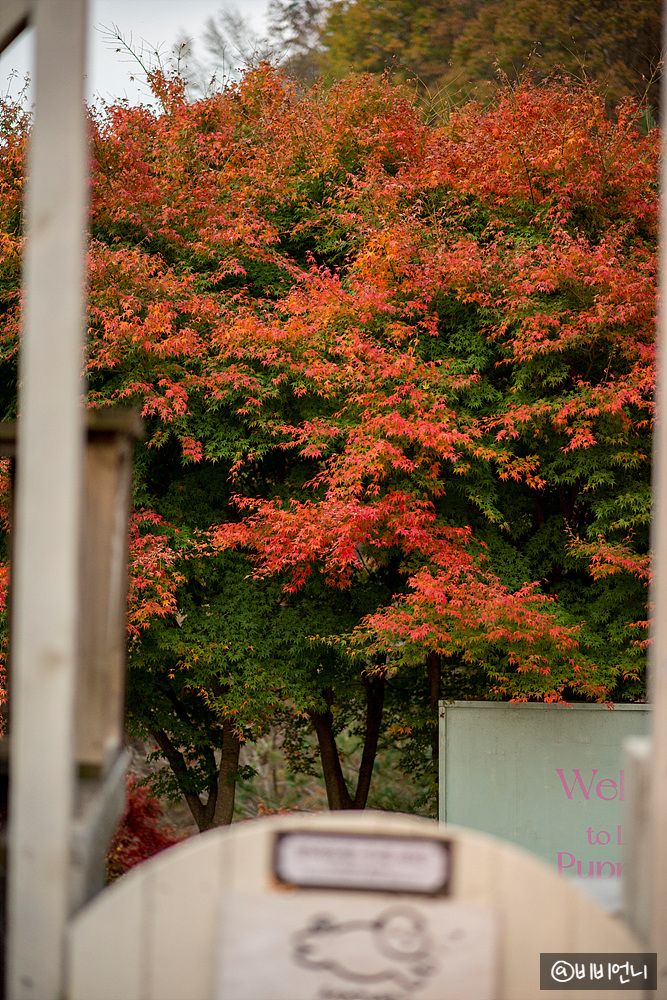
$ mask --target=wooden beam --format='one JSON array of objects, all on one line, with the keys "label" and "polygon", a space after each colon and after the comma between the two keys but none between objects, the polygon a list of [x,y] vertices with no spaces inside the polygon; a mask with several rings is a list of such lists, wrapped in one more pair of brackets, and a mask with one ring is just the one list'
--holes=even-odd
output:
[{"label": "wooden beam", "polygon": [[0,0],[0,53],[10,45],[29,24],[33,8],[33,0]]},{"label": "wooden beam", "polygon": [[60,1000],[63,994],[65,934],[70,908],[70,861],[74,782],[73,749],[73,703],[78,659],[82,477],[84,443],[82,378],[87,187],[87,130],[84,100],[85,0],[36,0],[33,10],[36,32],[35,119],[30,143],[26,213],[27,241],[24,262],[24,306],[20,377],[12,626],[10,805],[8,875],[8,996],[13,1000]]},{"label": "wooden beam", "polygon": [[124,739],[124,702],[127,629],[127,567],[128,525],[131,490],[133,447],[142,430],[137,412],[116,410],[93,414],[88,423],[88,445],[85,465],[81,613],[81,660],[76,699],[76,762],[81,776],[103,775],[121,751]]},{"label": "wooden beam", "polygon": [[[653,508],[651,542],[653,561],[653,579],[651,591],[652,619],[651,644],[649,658],[649,694],[653,707],[653,725],[651,741],[650,820],[650,856],[645,860],[650,871],[651,901],[651,947],[658,952],[658,983],[656,1000],[667,1000],[667,693],[667,381],[667,230],[667,139],[664,128],[662,133],[661,204],[661,246],[659,279],[661,296],[657,332],[657,364],[656,413],[653,458]],[[663,108],[667,97],[667,83],[664,73],[661,82]],[[667,25],[662,29],[667,37]]]}]

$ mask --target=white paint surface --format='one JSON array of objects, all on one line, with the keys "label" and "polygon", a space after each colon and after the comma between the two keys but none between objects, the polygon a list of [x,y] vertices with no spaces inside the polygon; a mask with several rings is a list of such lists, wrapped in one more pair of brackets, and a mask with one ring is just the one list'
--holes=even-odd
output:
[{"label": "white paint surface", "polygon": [[23,274],[25,301],[20,369],[18,442],[13,569],[10,800],[8,883],[8,993],[12,1000],[60,1000],[63,986],[65,930],[70,904],[70,860],[74,778],[73,743],[74,688],[79,652],[79,572],[84,438],[82,367],[84,321],[85,245],[87,190],[87,129],[83,103],[86,0],[37,0],[34,17],[37,40],[36,113],[29,154],[26,245]]},{"label": "white paint surface", "polygon": [[[279,817],[238,824],[196,837],[140,866],[81,910],[71,925],[68,1000],[263,1000],[299,1000],[306,971],[311,982],[307,1000],[446,1000],[448,993],[426,993],[427,981],[408,991],[391,981],[349,985],[330,969],[327,983],[318,977],[328,970],[300,967],[293,982],[288,950],[294,946],[293,935],[307,931],[307,921],[319,914],[335,923],[357,921],[373,922],[391,907],[407,904],[418,913],[427,915],[427,935],[433,934],[438,962],[451,943],[443,939],[452,918],[465,919],[466,911],[496,915],[497,955],[493,1000],[544,1000],[539,987],[539,952],[643,951],[623,922],[612,918],[543,863],[512,846],[479,833],[412,817],[371,812]],[[287,888],[276,881],[273,869],[275,840],[286,832],[434,839],[440,836],[453,844],[450,896],[436,899],[397,894]],[[493,937],[493,925],[481,916],[474,936],[484,942]],[[459,980],[454,1000],[483,1000],[484,992],[464,993]],[[591,1000],[591,991],[575,989],[567,994],[568,1000]],[[624,1000],[640,1000],[640,989],[623,993]],[[450,976],[464,974],[455,964],[449,968]],[[352,938],[353,927],[336,933]],[[467,946],[461,938],[461,962]]]},{"label": "white paint surface", "polygon": [[220,975],[215,1000],[439,1000],[494,1000],[496,925],[491,907],[478,904],[364,893],[304,892],[293,894],[278,891],[271,894],[243,892],[225,894],[219,951]]}]

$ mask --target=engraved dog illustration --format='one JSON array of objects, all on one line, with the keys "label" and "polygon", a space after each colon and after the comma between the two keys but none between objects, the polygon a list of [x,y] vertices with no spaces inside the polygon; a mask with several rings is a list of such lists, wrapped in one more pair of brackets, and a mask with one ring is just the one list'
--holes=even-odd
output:
[{"label": "engraved dog illustration", "polygon": [[339,923],[327,916],[313,917],[307,927],[293,936],[293,960],[307,968],[327,970],[339,978],[359,984],[370,985],[387,981],[406,990],[414,990],[434,971],[425,919],[416,909],[395,906],[385,910],[373,920],[348,920]]}]

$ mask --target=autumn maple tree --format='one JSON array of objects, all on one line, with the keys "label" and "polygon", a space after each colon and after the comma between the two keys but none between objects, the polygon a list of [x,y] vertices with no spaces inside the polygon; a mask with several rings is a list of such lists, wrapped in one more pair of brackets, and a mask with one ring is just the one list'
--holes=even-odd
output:
[{"label": "autumn maple tree", "polygon": [[[368,77],[304,90],[262,66],[216,95],[190,103],[181,81],[156,73],[150,79],[161,108],[110,105],[91,114],[92,170],[88,376],[90,407],[136,405],[144,417],[147,438],[137,453],[132,548],[129,716],[169,764],[161,783],[183,793],[200,828],[231,820],[241,743],[280,723],[296,759],[304,730],[314,732],[331,808],[363,808],[369,799],[375,754],[390,742],[428,769],[440,696],[552,700],[642,698],[648,559],[656,228],[656,135],[642,132],[640,108],[624,101],[610,118],[598,92],[566,82],[508,89],[488,108],[468,104],[437,128],[426,121],[409,93],[390,80]],[[1,158],[0,344],[5,410],[11,412],[18,333],[22,146],[28,123],[7,109]],[[340,751],[343,730],[358,737],[353,779]]]}]

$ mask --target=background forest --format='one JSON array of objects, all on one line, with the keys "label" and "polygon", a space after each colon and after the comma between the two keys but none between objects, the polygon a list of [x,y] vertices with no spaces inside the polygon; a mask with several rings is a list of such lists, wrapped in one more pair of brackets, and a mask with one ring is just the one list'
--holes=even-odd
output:
[{"label": "background forest", "polygon": [[557,69],[582,82],[594,79],[602,84],[610,106],[628,95],[656,109],[659,102],[661,4],[656,0],[625,0],[621,3],[597,0],[444,0],[268,0],[268,36],[256,35],[235,8],[224,9],[210,21],[203,39],[183,38],[182,62],[194,86],[205,92],[213,77],[226,78],[239,66],[252,66],[263,60],[279,65],[293,78],[311,82],[320,77],[330,82],[348,76],[351,71],[379,73],[389,69],[403,79],[411,80],[430,104],[441,110],[469,99],[489,99],[501,78],[511,82],[526,73],[537,83]]},{"label": "background forest", "polygon": [[[644,698],[657,222],[657,134],[648,105],[623,94],[652,95],[658,5],[638,4],[637,43],[625,47],[605,4],[587,4],[586,18],[603,18],[606,35],[577,19],[575,5],[486,3],[282,3],[284,31],[310,17],[301,53],[282,38],[284,67],[262,64],[197,98],[187,78],[155,69],[147,75],[158,106],[106,105],[90,111],[92,161],[87,375],[89,408],[138,407],[147,433],[136,454],[129,619],[128,726],[156,748],[159,790],[183,795],[199,830],[233,820],[236,784],[251,788],[254,745],[288,762],[295,806],[312,773],[321,775],[330,808],[364,808],[367,803],[430,811],[437,772],[437,703],[440,698],[630,701]],[[29,112],[6,100],[0,107],[0,397],[4,419],[14,418],[20,315],[21,206]],[[473,40],[484,30],[502,69],[520,49],[504,48],[510,5],[530,44],[537,30],[568,64],[558,30],[539,27],[548,15],[593,40],[588,71],[600,84],[553,75],[544,44],[539,71],[491,87],[493,66]],[[448,82],[461,77],[479,100],[454,104]],[[311,83],[299,64],[306,54],[325,78]],[[448,100],[425,100],[412,75]]]}]

